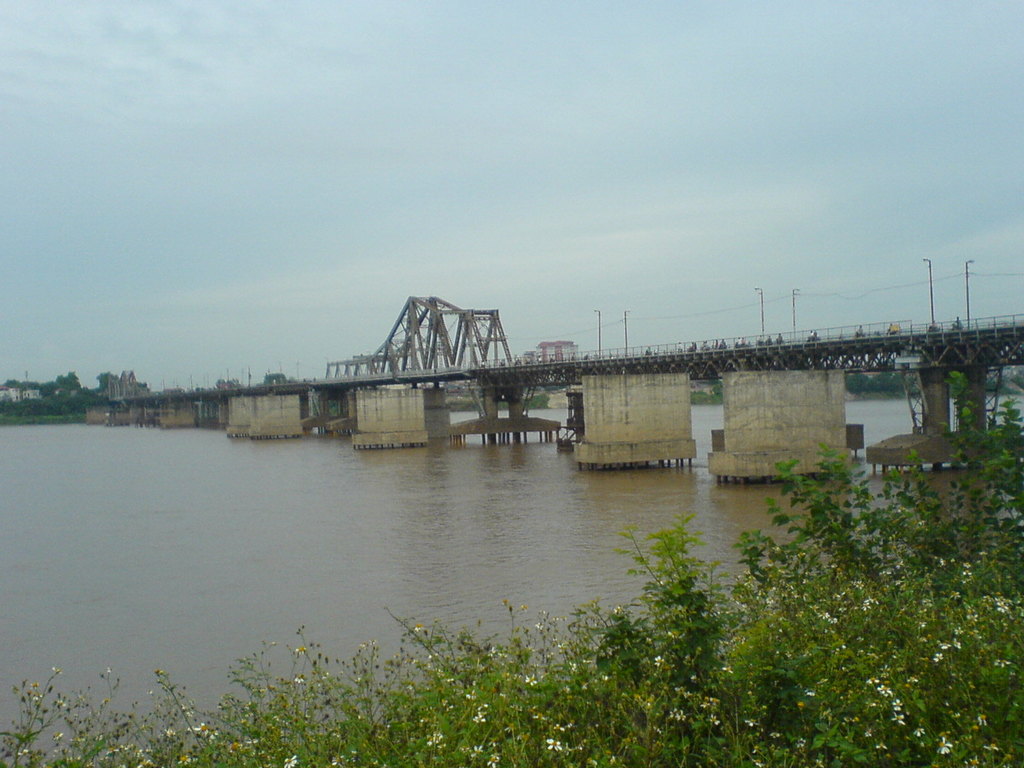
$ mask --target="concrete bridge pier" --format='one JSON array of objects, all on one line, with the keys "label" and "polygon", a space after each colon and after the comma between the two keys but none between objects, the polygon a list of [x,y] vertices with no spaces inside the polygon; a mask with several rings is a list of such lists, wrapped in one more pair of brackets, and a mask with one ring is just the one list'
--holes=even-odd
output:
[{"label": "concrete bridge pier", "polygon": [[914,423],[914,433],[893,436],[868,447],[865,454],[866,461],[874,467],[881,466],[884,471],[890,467],[930,465],[935,470],[954,460],[954,450],[947,436],[950,430],[968,428],[985,429],[987,421],[986,402],[986,388],[988,371],[985,366],[972,366],[959,369],[967,379],[967,398],[972,404],[972,423],[956,425],[953,417],[948,380],[950,373],[956,369],[941,367],[926,367],[907,372],[904,376],[913,378],[908,385],[908,398]]},{"label": "concrete bridge pier", "polygon": [[845,421],[845,374],[840,371],[759,371],[726,373],[723,378],[724,410],[724,431],[713,437],[713,450],[709,455],[709,470],[720,481],[760,481],[774,479],[778,474],[776,466],[781,461],[796,461],[795,472],[813,474],[820,459],[821,445],[841,453],[847,450],[847,431]]},{"label": "concrete bridge pier", "polygon": [[160,409],[158,418],[160,427],[164,429],[179,428],[194,428],[196,424],[196,416],[192,402],[187,400],[176,400],[163,403]]},{"label": "concrete bridge pier", "polygon": [[438,388],[382,388],[358,390],[355,395],[356,430],[351,438],[355,449],[415,447],[426,445],[429,439],[448,437],[449,414],[445,390]]},{"label": "concrete bridge pier", "polygon": [[948,372],[940,368],[928,368],[919,370],[919,378],[922,407],[922,414],[921,423],[918,431],[925,435],[943,435],[950,429],[951,421],[950,392],[946,379]]},{"label": "concrete bridge pier", "polygon": [[[482,415],[480,418],[451,425],[450,432],[452,445],[463,445],[468,435],[480,435],[484,444],[498,445],[517,444],[527,441],[529,432],[538,432],[541,440],[547,442],[553,441],[561,425],[557,421],[526,416],[526,396],[524,388],[519,386],[496,387],[482,387],[481,396]],[[505,402],[508,407],[508,417],[503,419],[499,414],[499,402]]]},{"label": "concrete bridge pier", "polygon": [[248,438],[253,440],[295,438],[302,436],[302,407],[299,395],[264,395],[260,396],[238,396],[230,398],[228,406],[229,413],[228,417],[227,436],[231,438]]},{"label": "concrete bridge pier", "polygon": [[582,395],[586,430],[575,447],[576,460],[580,469],[629,468],[647,466],[653,463],[664,466],[685,461],[691,464],[696,454],[696,446],[692,436],[691,393],[689,376],[684,373],[674,374],[629,374],[582,376]]}]

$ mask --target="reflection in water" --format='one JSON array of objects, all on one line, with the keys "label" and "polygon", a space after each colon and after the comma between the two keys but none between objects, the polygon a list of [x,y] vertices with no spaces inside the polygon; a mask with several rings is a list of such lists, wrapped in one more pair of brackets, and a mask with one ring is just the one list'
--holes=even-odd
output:
[{"label": "reflection in water", "polygon": [[[0,518],[5,534],[0,543],[0,686],[46,675],[51,666],[64,667],[69,688],[95,684],[101,671],[112,666],[132,698],[144,695],[156,667],[167,669],[199,699],[209,701],[223,690],[230,662],[259,648],[262,641],[292,642],[300,625],[334,655],[350,655],[360,642],[375,638],[394,649],[400,632],[390,614],[426,622],[436,619],[498,630],[509,620],[501,599],[562,615],[596,597],[613,604],[637,595],[640,581],[626,573],[631,560],[616,552],[624,528],[635,527],[640,536],[670,526],[678,515],[693,515],[693,529],[703,532],[702,556],[729,566],[737,561],[733,545],[740,531],[766,525],[765,497],[779,494],[775,486],[719,486],[706,472],[711,429],[721,425],[721,407],[694,407],[695,467],[598,473],[577,471],[571,455],[558,453],[553,444],[449,447],[443,444],[397,451],[353,451],[347,440],[230,441],[217,432],[69,427],[0,428]],[[849,421],[865,422],[868,442],[908,429],[903,403],[851,404]],[[14,703],[0,699],[0,718],[6,720]]]}]

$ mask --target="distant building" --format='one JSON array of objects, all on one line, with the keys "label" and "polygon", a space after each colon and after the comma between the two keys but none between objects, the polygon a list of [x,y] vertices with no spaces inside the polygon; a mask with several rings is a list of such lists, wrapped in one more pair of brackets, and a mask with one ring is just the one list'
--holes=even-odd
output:
[{"label": "distant building", "polygon": [[24,400],[41,399],[40,391],[35,389],[22,389],[15,387],[11,387],[4,385],[0,385],[0,402],[16,402]]},{"label": "distant building", "polygon": [[575,358],[577,351],[577,346],[575,342],[564,340],[556,341],[544,341],[539,343],[537,349],[538,362],[550,362],[568,360]]}]

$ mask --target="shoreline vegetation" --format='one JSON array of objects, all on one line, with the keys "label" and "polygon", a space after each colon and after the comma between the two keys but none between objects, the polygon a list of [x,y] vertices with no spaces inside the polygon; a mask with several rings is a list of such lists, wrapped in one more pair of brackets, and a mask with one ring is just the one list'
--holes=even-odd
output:
[{"label": "shoreline vegetation", "polygon": [[13,395],[15,399],[0,399],[0,426],[85,423],[87,409],[107,405],[107,379],[114,374],[106,373],[98,375],[100,386],[95,389],[89,389],[82,386],[76,373],[72,371],[49,382],[22,381],[10,379],[3,384],[4,394]]},{"label": "shoreline vegetation", "polygon": [[86,421],[85,414],[75,414],[58,415],[54,414],[45,415],[19,416],[4,414],[0,414],[0,426],[56,425],[69,424],[84,424]]},{"label": "shoreline vegetation", "polygon": [[[338,660],[301,634],[285,655],[267,648],[237,663],[225,683],[234,687],[213,710],[200,711],[163,671],[157,670],[152,703],[116,710],[113,681],[102,699],[58,690],[59,670],[42,682],[26,682],[14,691],[22,715],[0,735],[1,766],[189,766],[231,768],[329,766],[722,766],[726,768],[877,766],[1018,766],[1024,758],[1024,460],[1022,416],[1013,402],[1005,403],[986,431],[954,434],[963,471],[946,487],[937,490],[920,471],[889,474],[879,492],[837,455],[824,455],[816,477],[797,476],[780,464],[787,503],[769,502],[770,529],[741,535],[742,575],[727,578],[692,554],[697,539],[687,519],[646,539],[624,532],[624,551],[646,583],[631,605],[584,604],[570,617],[531,616],[526,606],[507,605],[508,629],[491,636],[404,621],[400,652],[387,659],[369,642],[350,660]],[[962,377],[953,376],[961,424],[973,424]]]}]

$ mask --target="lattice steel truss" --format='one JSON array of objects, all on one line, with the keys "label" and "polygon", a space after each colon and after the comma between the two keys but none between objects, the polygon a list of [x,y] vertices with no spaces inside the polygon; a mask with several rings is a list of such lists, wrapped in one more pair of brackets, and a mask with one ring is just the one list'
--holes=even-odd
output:
[{"label": "lattice steel truss", "polygon": [[512,364],[512,358],[498,310],[463,309],[439,297],[409,297],[383,344],[373,353],[327,364],[327,378],[392,375],[413,372],[468,370],[489,362]]},{"label": "lattice steel truss", "polygon": [[873,372],[898,370],[898,360],[907,356],[916,357],[918,366],[962,370],[977,368],[995,369],[1007,366],[1024,365],[1024,321],[1016,316],[1008,320],[996,319],[986,326],[976,326],[969,330],[948,327],[938,332],[905,330],[895,333],[775,342],[760,344],[735,344],[720,348],[659,350],[652,354],[628,352],[620,356],[582,357],[566,361],[520,364],[513,367],[488,366],[472,373],[484,385],[512,384],[546,386],[579,384],[583,375],[603,375],[621,373],[686,373],[694,380],[716,379],[731,371],[806,370],[840,370]]}]

